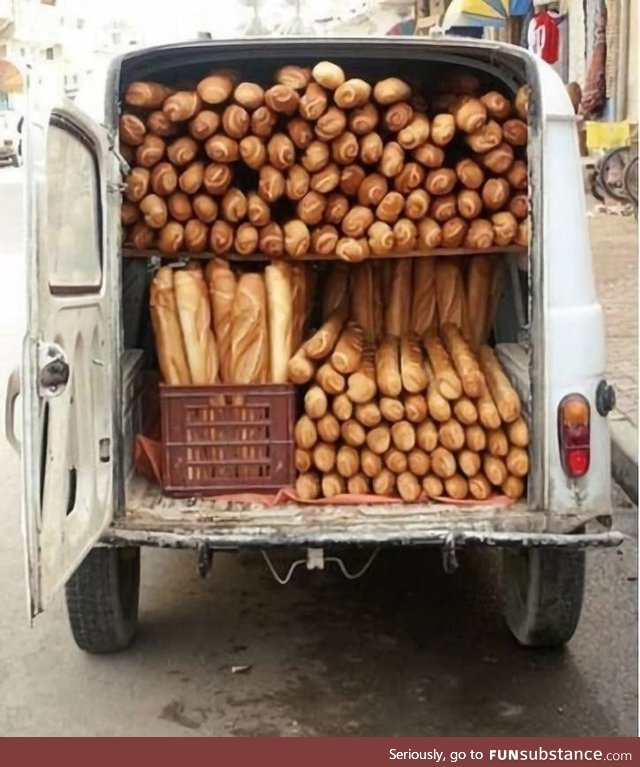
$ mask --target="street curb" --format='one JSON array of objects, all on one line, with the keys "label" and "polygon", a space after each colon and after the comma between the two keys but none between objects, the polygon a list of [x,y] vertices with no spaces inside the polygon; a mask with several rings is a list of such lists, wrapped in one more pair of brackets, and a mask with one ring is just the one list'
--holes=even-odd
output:
[{"label": "street curb", "polygon": [[609,424],[611,439],[611,460],[612,474],[615,480],[636,506],[638,502],[638,430],[619,410],[614,410],[609,417]]}]

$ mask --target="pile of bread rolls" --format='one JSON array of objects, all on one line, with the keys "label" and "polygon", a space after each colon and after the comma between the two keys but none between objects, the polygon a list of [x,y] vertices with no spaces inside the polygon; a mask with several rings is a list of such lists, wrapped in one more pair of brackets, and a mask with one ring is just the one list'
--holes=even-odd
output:
[{"label": "pile of bread rolls", "polygon": [[312,299],[311,273],[304,264],[290,264],[280,261],[270,263],[262,272],[235,273],[226,259],[214,258],[203,267],[193,259],[183,268],[161,267],[155,275],[150,286],[150,308],[159,365],[163,381],[170,385],[250,384],[283,383],[287,381],[287,367],[291,352],[301,342]]},{"label": "pile of bread rolls", "polygon": [[371,83],[357,77],[349,79],[339,65],[324,60],[312,68],[285,65],[276,72],[273,85],[239,81],[231,72],[216,72],[193,84],[192,89],[178,90],[153,82],[132,82],[126,90],[120,124],[120,151],[131,166],[122,207],[125,242],[137,250],[156,248],[167,254],[182,252],[300,258],[307,255],[336,256],[347,261],[444,248],[484,249],[528,244],[528,178],[526,155],[529,86],[523,86],[513,100],[496,91],[482,92],[479,81],[469,74],[464,88],[455,88],[427,104],[418,90],[395,76]]}]

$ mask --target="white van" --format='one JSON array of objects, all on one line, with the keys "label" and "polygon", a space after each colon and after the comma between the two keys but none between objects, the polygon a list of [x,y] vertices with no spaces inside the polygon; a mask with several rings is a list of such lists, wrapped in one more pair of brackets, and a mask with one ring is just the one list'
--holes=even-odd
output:
[{"label": "white van", "polygon": [[[447,568],[455,566],[455,551],[469,545],[498,547],[503,550],[506,622],[518,641],[528,646],[552,646],[568,641],[577,627],[583,596],[586,547],[620,545],[624,536],[611,530],[610,450],[607,417],[615,399],[605,379],[603,316],[595,292],[574,113],[562,83],[552,69],[520,48],[492,42],[448,38],[388,39],[259,39],[174,45],[133,52],[115,60],[108,75],[105,124],[100,126],[73,108],[59,107],[46,116],[31,114],[28,135],[28,323],[21,374],[10,379],[5,426],[9,441],[21,450],[23,465],[23,509],[31,617],[47,608],[57,591],[65,585],[72,631],[78,646],[92,653],[122,650],[134,637],[137,620],[141,546],[195,549],[201,570],[206,573],[213,551],[255,548],[266,554],[275,547],[304,547],[307,567],[322,567],[330,550],[355,545],[373,552],[388,546],[441,546]],[[471,70],[512,94],[525,82],[532,86],[528,152],[532,231],[527,257],[507,258],[509,279],[494,328],[495,347],[525,405],[531,432],[529,477],[526,497],[509,507],[436,504],[323,507],[290,503],[272,508],[237,508],[209,500],[165,498],[158,487],[131,472],[133,432],[130,408],[132,374],[149,333],[147,297],[150,272],[147,260],[122,257],[120,209],[126,164],[117,150],[119,109],[126,86],[134,80],[182,78],[191,72],[231,66],[257,82],[282,62],[306,64],[326,58],[377,76],[410,72],[413,77],[434,78],[454,67]],[[576,462],[562,418],[568,395],[578,396],[588,413]],[[19,394],[23,402],[22,444],[18,446],[14,430],[14,408]]]}]

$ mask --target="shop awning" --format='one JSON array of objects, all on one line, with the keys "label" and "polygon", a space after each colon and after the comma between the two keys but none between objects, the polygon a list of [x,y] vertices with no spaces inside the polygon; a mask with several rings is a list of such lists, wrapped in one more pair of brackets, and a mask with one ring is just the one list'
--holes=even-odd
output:
[{"label": "shop awning", "polygon": [[6,58],[0,61],[0,92],[9,93],[17,93],[22,92],[24,85],[22,74],[18,68]]}]

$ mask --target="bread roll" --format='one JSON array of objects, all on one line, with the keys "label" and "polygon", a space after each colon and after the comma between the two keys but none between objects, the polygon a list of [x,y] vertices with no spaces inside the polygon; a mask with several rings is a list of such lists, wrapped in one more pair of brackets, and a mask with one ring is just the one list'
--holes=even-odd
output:
[{"label": "bread roll", "polygon": [[231,347],[231,376],[234,382],[242,384],[267,383],[270,377],[267,297],[263,278],[259,274],[246,273],[239,278],[233,305]]},{"label": "bread roll", "polygon": [[307,340],[303,346],[306,355],[312,359],[320,360],[328,356],[335,345],[343,326],[343,318],[339,315],[335,313],[330,315],[321,327],[311,338]]},{"label": "bread roll", "polygon": [[482,154],[488,152],[498,146],[502,139],[502,127],[496,122],[490,119],[484,126],[477,131],[471,134],[466,136],[466,142],[473,152]]},{"label": "bread roll", "polygon": [[349,114],[348,121],[349,127],[352,132],[359,136],[364,136],[371,133],[377,126],[379,119],[378,111],[373,103],[366,103],[363,107],[355,109]]},{"label": "bread roll", "polygon": [[527,424],[523,417],[521,417],[506,426],[507,435],[511,444],[516,447],[521,448],[526,448],[529,443],[529,433]]},{"label": "bread roll", "polygon": [[487,429],[498,429],[501,424],[501,420],[500,415],[492,397],[486,385],[477,401],[477,406],[480,423]]},{"label": "bread roll", "polygon": [[429,359],[435,374],[435,382],[438,390],[442,396],[449,400],[457,400],[462,394],[463,389],[460,379],[456,373],[451,359],[437,336],[432,332],[425,334],[424,341]]},{"label": "bread roll", "polygon": [[359,187],[366,175],[366,173],[364,169],[357,165],[350,165],[341,170],[340,189],[345,195],[352,196],[356,194]]},{"label": "bread roll", "polygon": [[308,225],[314,225],[319,224],[322,219],[326,203],[324,196],[312,190],[306,193],[302,199],[298,203],[296,207],[296,213],[301,221]]},{"label": "bread roll", "polygon": [[245,222],[240,225],[236,231],[234,242],[234,248],[237,254],[244,256],[249,256],[253,254],[257,251],[259,242],[259,233],[256,227],[249,223]]},{"label": "bread roll", "polygon": [[163,196],[168,196],[174,192],[178,184],[178,177],[174,167],[169,162],[162,162],[155,166],[151,173],[150,180],[151,188],[156,195]]},{"label": "bread roll", "polygon": [[469,158],[464,158],[457,163],[455,170],[457,177],[466,189],[477,190],[482,186],[484,180],[484,172],[480,165]]},{"label": "bread roll", "polygon": [[428,172],[425,182],[425,188],[428,193],[432,195],[440,196],[449,194],[454,188],[457,181],[456,172],[449,168],[438,168]]},{"label": "bread roll", "polygon": [[369,209],[361,205],[355,205],[346,215],[341,224],[342,230],[347,237],[358,238],[362,237],[373,222],[374,218],[373,212]]},{"label": "bread roll", "polygon": [[404,406],[406,417],[411,423],[421,423],[427,416],[428,412],[427,401],[424,394],[411,394],[405,397]]},{"label": "bread roll", "polygon": [[140,213],[138,207],[132,203],[125,200],[121,206],[121,221],[124,226],[130,226],[139,220]]},{"label": "bread roll", "polygon": [[265,104],[273,113],[292,115],[298,108],[300,100],[300,96],[294,89],[282,84],[276,84],[265,91]]},{"label": "bread roll", "polygon": [[256,83],[248,82],[243,82],[236,87],[233,93],[233,97],[236,103],[248,110],[253,111],[262,105],[264,101],[264,89]]},{"label": "bread roll", "polygon": [[[442,148],[431,143],[426,143],[416,149],[412,150],[412,154],[413,158],[427,168],[434,169],[442,166],[445,158],[445,154]],[[435,120],[431,129],[433,133],[435,122]]]},{"label": "bread roll", "polygon": [[444,486],[441,480],[433,474],[430,474],[422,479],[422,488],[428,497],[429,498],[437,498],[442,496],[444,491]]},{"label": "bread roll", "polygon": [[481,101],[485,106],[490,117],[497,120],[504,120],[509,117],[512,107],[511,102],[501,94],[495,91],[491,91],[481,96]]},{"label": "bread roll", "polygon": [[407,218],[401,218],[393,226],[392,234],[394,241],[394,248],[397,253],[410,253],[414,251],[416,247],[418,231],[414,222]]},{"label": "bread roll", "polygon": [[295,489],[295,494],[298,499],[305,501],[315,500],[320,496],[321,488],[321,484],[320,479],[315,472],[307,472],[299,475],[296,480]]},{"label": "bread roll", "polygon": [[383,470],[382,458],[377,454],[367,448],[363,448],[360,453],[361,468],[364,475],[369,478],[374,478]]},{"label": "bread roll", "polygon": [[468,223],[463,219],[459,217],[455,217],[446,221],[442,226],[442,246],[446,248],[456,248],[461,247],[467,235],[469,227]]},{"label": "bread roll", "polygon": [[399,362],[399,341],[397,337],[391,336],[387,336],[379,346],[376,353],[376,377],[379,389],[385,395],[389,397],[398,397],[402,389],[402,381]]},{"label": "bread roll", "polygon": [[138,117],[134,115],[125,113],[121,115],[119,123],[119,133],[121,142],[125,143],[131,146],[139,146],[143,141],[147,130],[144,122]]},{"label": "bread roll", "polygon": [[125,193],[126,198],[132,202],[139,202],[144,198],[148,191],[150,182],[150,171],[146,168],[133,168],[128,177],[126,182]]},{"label": "bread roll", "polygon": [[430,420],[426,418],[416,429],[416,440],[419,447],[427,453],[431,453],[436,449],[438,441],[438,427]]},{"label": "bread roll", "polygon": [[486,108],[480,100],[472,97],[461,97],[450,110],[454,117],[457,128],[465,133],[470,134],[479,130],[487,121],[488,116]]},{"label": "bread roll", "polygon": [[483,459],[483,469],[484,473],[491,484],[498,487],[504,483],[508,476],[506,467],[501,458],[490,455],[485,455]]},{"label": "bread roll", "polygon": [[411,191],[421,186],[425,178],[425,172],[422,166],[415,162],[409,162],[404,165],[402,170],[394,179],[394,189],[404,195],[409,195]]},{"label": "bread roll", "polygon": [[284,255],[284,235],[282,230],[278,224],[271,222],[265,226],[260,230],[259,243],[260,252],[272,258],[278,257]]},{"label": "bread roll", "polygon": [[394,233],[389,224],[381,221],[376,221],[369,227],[368,234],[368,241],[371,252],[378,256],[385,256],[390,254],[394,251],[395,243]]},{"label": "bread roll", "polygon": [[167,223],[168,215],[167,205],[162,198],[154,194],[149,194],[140,203],[139,207],[146,225],[153,229],[161,229]]},{"label": "bread roll", "polygon": [[482,473],[477,473],[476,475],[469,478],[468,481],[469,492],[471,496],[477,500],[487,500],[491,494],[491,486],[486,477]]},{"label": "bread roll", "polygon": [[356,449],[347,445],[344,445],[339,448],[336,459],[336,468],[338,473],[345,478],[349,478],[358,473],[360,466],[359,454]]},{"label": "bread roll", "polygon": [[385,425],[381,425],[369,431],[366,436],[366,443],[369,450],[378,455],[384,454],[389,447],[391,442],[391,436],[389,427]]},{"label": "bread roll", "polygon": [[408,125],[398,132],[397,137],[398,143],[406,150],[416,149],[426,143],[429,138],[430,132],[430,122],[426,115],[421,113],[416,113],[411,121]]},{"label": "bread roll", "polygon": [[379,405],[381,413],[385,419],[391,423],[397,422],[401,420],[405,417],[405,410],[403,402],[395,398],[384,396],[380,398]]},{"label": "bread roll", "polygon": [[425,217],[429,209],[431,199],[428,193],[422,189],[415,189],[409,193],[406,199],[404,211],[407,217],[414,220],[419,220]]},{"label": "bread roll", "polygon": [[345,378],[339,373],[329,364],[325,363],[316,370],[316,380],[326,393],[333,395],[337,395],[344,391],[345,387]]},{"label": "bread roll", "polygon": [[504,175],[511,167],[514,161],[514,155],[512,147],[508,144],[503,142],[493,149],[481,156],[484,167],[497,175]]},{"label": "bread roll", "polygon": [[397,133],[407,127],[414,117],[414,111],[412,107],[409,103],[401,101],[389,107],[384,114],[384,123],[388,130],[394,133]]},{"label": "bread roll", "polygon": [[502,492],[508,497],[514,500],[518,500],[524,495],[525,489],[525,485],[522,479],[514,476],[508,476],[501,485]]},{"label": "bread roll", "polygon": [[325,498],[330,498],[344,494],[345,494],[347,487],[345,479],[335,472],[323,475],[321,482],[322,493]]},{"label": "bread roll", "polygon": [[306,225],[303,221],[296,219],[284,223],[284,245],[286,253],[293,258],[299,258],[307,254],[310,249],[310,234]]},{"label": "bread roll", "polygon": [[507,172],[506,175],[506,179],[513,188],[519,191],[526,191],[528,187],[528,171],[526,163],[521,160],[516,160]]},{"label": "bread roll", "polygon": [[149,109],[158,109],[163,103],[172,93],[172,89],[159,83],[142,81],[135,81],[130,84],[126,91],[124,99],[125,103],[132,106],[141,107]]},{"label": "bread roll", "polygon": [[345,374],[349,374],[355,372],[359,367],[362,356],[364,340],[364,335],[362,329],[357,325],[352,323],[342,330],[337,342],[331,358],[331,363],[338,372]]},{"label": "bread roll", "polygon": [[525,449],[513,446],[509,450],[506,457],[506,465],[508,472],[516,477],[524,477],[527,475],[529,468],[529,462],[528,455]]},{"label": "bread roll", "polygon": [[531,86],[527,84],[520,87],[516,94],[514,105],[517,113],[520,118],[525,121],[528,119],[529,103],[532,90]]},{"label": "bread roll", "polygon": [[234,229],[226,222],[217,219],[212,226],[210,232],[210,245],[213,252],[218,255],[223,255],[231,250],[234,242]]},{"label": "bread roll", "polygon": [[211,321],[210,306],[202,271],[181,270],[176,272],[174,279],[176,301],[192,383],[199,385],[214,384],[218,379],[219,358],[216,342],[211,329]]},{"label": "bread roll", "polygon": [[338,193],[332,193],[327,198],[327,203],[324,214],[325,221],[336,226],[340,224],[349,209],[349,202],[345,195]]},{"label": "bread roll", "polygon": [[339,439],[340,435],[340,424],[332,413],[326,413],[317,423],[317,431],[318,435],[324,442],[333,443]]},{"label": "bread roll", "polygon": [[307,86],[311,78],[311,72],[309,68],[293,65],[282,66],[276,73],[275,78],[277,83],[287,86],[296,90],[302,90]]},{"label": "bread roll", "polygon": [[382,420],[382,415],[378,406],[375,402],[371,401],[366,403],[355,405],[355,417],[357,421],[367,428],[372,428],[379,425]]},{"label": "bread roll", "polygon": [[487,209],[491,211],[500,210],[505,204],[509,198],[510,192],[510,186],[507,180],[503,178],[490,178],[485,183],[482,189],[482,200]]},{"label": "bread roll", "polygon": [[155,237],[155,230],[149,227],[145,224],[141,222],[137,222],[132,228],[129,235],[129,240],[135,250],[142,251],[152,247]]},{"label": "bread roll", "polygon": [[413,473],[405,471],[398,476],[397,481],[397,485],[398,493],[405,502],[414,502],[418,500],[421,492],[421,486],[418,480]]},{"label": "bread roll", "polygon": [[165,113],[161,110],[154,110],[147,116],[146,123],[146,130],[149,132],[161,137],[167,137],[177,135],[179,128],[177,124],[170,121]]},{"label": "bread roll", "polygon": [[394,104],[399,101],[403,101],[411,98],[411,89],[409,85],[400,79],[395,77],[390,77],[380,81],[374,86],[373,93],[374,98],[380,105],[389,105]]},{"label": "bread roll", "polygon": [[479,194],[472,190],[463,190],[458,194],[457,201],[457,205],[460,215],[465,219],[470,220],[478,217],[482,211],[483,205],[482,200]]},{"label": "bread roll", "polygon": [[487,382],[488,387],[501,417],[505,423],[511,423],[519,418],[521,413],[521,403],[518,395],[503,371],[492,349],[486,345],[479,348],[479,362]]},{"label": "bread roll", "polygon": [[530,236],[529,225],[529,219],[527,218],[519,223],[518,230],[514,243],[515,244],[522,247],[528,247],[529,243]]},{"label": "bread roll", "polygon": [[509,212],[517,219],[521,221],[527,218],[529,214],[529,203],[527,195],[523,194],[518,194],[513,196],[509,202]]},{"label": "bread roll", "polygon": [[509,119],[502,125],[504,140],[513,146],[521,147],[527,145],[528,135],[527,123],[520,119]]},{"label": "bread roll", "polygon": [[207,248],[209,241],[209,230],[207,226],[196,218],[188,221],[184,228],[184,242],[188,251],[192,253],[201,253]]},{"label": "bread roll", "polygon": [[205,168],[203,181],[206,191],[211,195],[223,195],[230,186],[233,179],[233,172],[232,168],[225,164],[211,163]]},{"label": "bread roll", "polygon": [[339,239],[336,249],[336,255],[345,261],[352,263],[357,263],[369,257],[370,251],[367,240],[364,238],[357,239],[352,237],[344,237]]},{"label": "bread roll", "polygon": [[349,376],[348,382],[347,395],[353,403],[363,404],[369,401],[375,397],[377,390],[375,367],[375,348],[370,346],[365,346],[359,368]]},{"label": "bread roll", "polygon": [[432,119],[430,134],[431,142],[438,147],[443,147],[448,145],[454,137],[456,132],[456,124],[455,119],[452,115],[446,114],[438,114]]},{"label": "bread roll", "polygon": [[318,434],[314,422],[305,414],[299,418],[294,427],[294,440],[297,447],[307,450],[311,450],[315,445],[318,439]]},{"label": "bread roll", "polygon": [[431,471],[437,476],[442,479],[447,479],[456,475],[456,460],[452,453],[444,447],[437,447],[432,453],[430,457],[431,463]]},{"label": "bread roll", "polygon": [[[448,194],[434,199],[431,204],[429,212],[431,219],[438,223],[443,224],[458,215],[457,195],[453,194]],[[437,238],[437,245],[431,247],[439,247],[442,243],[442,233],[438,227],[437,234],[435,228],[433,237]]]},{"label": "bread roll", "polygon": [[302,473],[307,472],[313,467],[312,456],[309,450],[307,450],[300,448],[295,448],[294,461],[296,471]]},{"label": "bread roll", "polygon": [[371,86],[363,80],[358,78],[353,78],[341,83],[336,89],[334,95],[334,100],[337,106],[343,109],[349,109],[362,107],[368,102],[371,95]]},{"label": "bread roll", "polygon": [[261,198],[268,203],[274,203],[284,195],[286,188],[286,183],[285,178],[281,171],[269,165],[266,165],[260,168],[259,175],[258,192]]},{"label": "bread roll", "polygon": [[310,189],[323,195],[328,194],[336,189],[340,182],[341,175],[338,165],[332,162],[327,165],[322,169],[312,174],[309,183]]},{"label": "bread roll", "polygon": [[317,443],[313,449],[312,457],[315,467],[322,473],[327,474],[333,471],[336,463],[336,447],[331,443]]},{"label": "bread roll", "polygon": [[372,483],[374,494],[381,496],[391,496],[395,490],[396,484],[396,478],[394,474],[384,467],[373,479]]},{"label": "bread roll", "polygon": [[358,189],[357,195],[358,203],[363,206],[371,205],[372,206],[377,206],[388,192],[388,183],[385,177],[378,173],[372,173],[363,180]]},{"label": "bread roll", "polygon": [[415,448],[410,451],[407,457],[408,469],[414,475],[418,477],[423,477],[428,474],[430,467],[430,460],[428,455],[424,451],[419,448]]},{"label": "bread roll", "polygon": [[[166,145],[163,139],[152,134],[146,134],[143,139],[142,143],[136,148],[136,161],[138,165],[147,168],[151,168],[163,159],[166,149]],[[170,157],[173,163],[175,161]]]},{"label": "bread roll", "polygon": [[495,235],[491,223],[484,219],[476,219],[471,222],[463,247],[480,250],[490,248],[493,244]]},{"label": "bread roll", "polygon": [[150,288],[150,310],[160,371],[164,382],[172,386],[187,385],[191,383],[191,376],[186,356],[185,347],[179,320],[174,285],[174,271],[168,267],[161,267],[152,280]]},{"label": "bread roll", "polygon": [[201,110],[202,106],[202,101],[197,92],[191,91],[177,91],[168,97],[163,103],[162,110],[171,122],[179,122],[189,120]]},{"label": "bread roll", "polygon": [[314,129],[317,138],[323,141],[331,141],[343,133],[346,128],[347,120],[345,112],[337,107],[331,105],[317,121]]},{"label": "bread roll", "polygon": [[312,71],[312,76],[315,81],[328,90],[336,90],[341,84],[345,82],[345,74],[341,67],[331,62],[323,61],[316,64]]},{"label": "bread roll", "polygon": [[512,213],[507,211],[503,211],[491,215],[491,221],[493,226],[495,237],[494,241],[496,246],[505,247],[511,244],[515,239],[518,233],[518,221]]},{"label": "bread roll", "polygon": [[415,447],[416,437],[415,427],[410,422],[403,420],[391,425],[390,429],[392,442],[397,449],[406,453]]},{"label": "bread roll", "polygon": [[264,139],[269,137],[272,133],[277,121],[277,115],[268,107],[263,105],[256,109],[251,116],[250,125],[251,132],[255,135]]},{"label": "bread roll", "polygon": [[392,190],[385,195],[376,208],[376,216],[382,221],[393,224],[399,219],[403,211],[405,203],[404,197],[400,193]]},{"label": "bread roll", "polygon": [[385,176],[390,178],[395,176],[400,173],[404,165],[405,157],[405,150],[398,142],[392,141],[384,145],[383,153],[380,162],[379,170]]},{"label": "bread roll", "polygon": [[478,474],[481,468],[481,458],[478,453],[468,449],[464,449],[459,452],[458,457],[458,464],[463,474],[470,478]]}]

